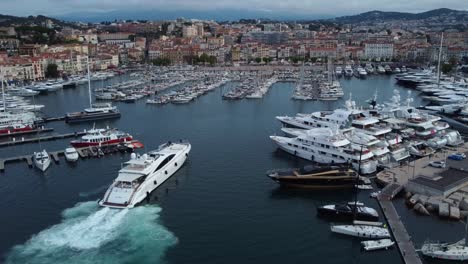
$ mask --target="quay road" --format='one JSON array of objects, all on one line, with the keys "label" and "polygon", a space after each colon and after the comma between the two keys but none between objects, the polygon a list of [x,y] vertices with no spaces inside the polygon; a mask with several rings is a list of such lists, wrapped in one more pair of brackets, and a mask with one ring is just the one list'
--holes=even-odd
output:
[{"label": "quay road", "polygon": [[[302,68],[300,66],[284,65],[271,65],[257,66],[245,65],[241,65],[239,66],[235,66],[213,67],[201,67],[200,69],[204,70],[205,71],[278,71],[285,70],[294,71],[298,71]],[[326,70],[326,65],[314,65],[310,66],[304,66],[304,70],[307,71],[311,71],[320,72]]]}]

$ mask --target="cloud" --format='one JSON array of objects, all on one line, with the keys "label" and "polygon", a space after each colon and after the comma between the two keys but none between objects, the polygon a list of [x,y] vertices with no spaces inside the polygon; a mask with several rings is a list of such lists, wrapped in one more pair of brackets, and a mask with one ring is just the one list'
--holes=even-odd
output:
[{"label": "cloud", "polygon": [[95,12],[151,10],[151,9],[164,10],[194,10],[199,11],[210,10],[208,11],[235,9],[239,10],[246,9],[254,11],[285,12],[303,14],[322,14],[335,15],[354,14],[373,10],[394,11],[419,12],[442,7],[449,8],[467,10],[466,0],[415,0],[411,1],[405,0],[349,0],[345,1],[339,0],[292,0],[288,1],[280,0],[1,0],[0,7],[0,12],[5,14],[20,15],[36,15],[40,14],[49,15],[60,15],[77,12]]}]

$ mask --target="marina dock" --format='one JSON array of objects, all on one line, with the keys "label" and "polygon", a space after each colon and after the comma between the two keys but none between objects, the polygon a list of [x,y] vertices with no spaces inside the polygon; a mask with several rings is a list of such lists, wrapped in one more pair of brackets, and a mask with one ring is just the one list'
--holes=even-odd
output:
[{"label": "marina dock", "polygon": [[[387,198],[388,196],[379,195],[377,200],[381,208],[388,223],[390,231],[392,232],[394,238],[402,258],[406,264],[422,264],[420,257],[416,250],[416,249],[399,216],[391,200]],[[393,188],[388,191],[393,191]],[[384,193],[385,189],[381,192]]]},{"label": "marina dock", "polygon": [[80,132],[69,133],[63,134],[53,135],[41,137],[29,138],[24,138],[18,139],[14,138],[12,141],[2,142],[0,143],[0,147],[10,146],[15,145],[30,143],[32,143],[42,141],[48,141],[67,138],[82,136],[83,135],[87,133],[83,131]]},{"label": "marina dock", "polygon": [[[107,145],[99,147],[95,146],[96,147],[92,147],[78,148],[76,149],[80,158],[84,159],[94,157],[99,157],[104,156],[108,154],[119,152],[125,152],[131,149],[120,144],[113,144],[111,145]],[[28,155],[24,155],[6,158],[0,159],[0,171],[5,171],[5,164],[8,163],[26,161],[29,167],[33,167],[32,157],[33,159],[33,154]],[[60,156],[64,156],[64,150],[60,150],[56,151],[47,152],[51,158],[55,163],[59,163],[60,160]],[[127,144],[137,143],[137,140],[132,140],[134,141],[127,142]]]}]

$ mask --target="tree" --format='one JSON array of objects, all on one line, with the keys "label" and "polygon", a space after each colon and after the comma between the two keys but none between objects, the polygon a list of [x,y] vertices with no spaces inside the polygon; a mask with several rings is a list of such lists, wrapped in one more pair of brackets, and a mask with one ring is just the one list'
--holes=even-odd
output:
[{"label": "tree", "polygon": [[210,65],[211,66],[215,65],[217,61],[217,58],[214,56],[209,56],[208,58],[208,62]]},{"label": "tree", "polygon": [[452,71],[453,67],[451,64],[443,64],[441,68],[441,71],[445,74],[446,74]]},{"label": "tree", "polygon": [[262,60],[262,58],[258,57],[254,59],[256,60],[255,61],[256,63],[260,63]]},{"label": "tree", "polygon": [[45,74],[46,78],[58,78],[59,76],[58,68],[56,64],[48,64],[46,70]]},{"label": "tree", "polygon": [[154,60],[151,62],[155,65],[160,66],[167,66],[171,64],[171,60],[168,58],[158,58]]}]

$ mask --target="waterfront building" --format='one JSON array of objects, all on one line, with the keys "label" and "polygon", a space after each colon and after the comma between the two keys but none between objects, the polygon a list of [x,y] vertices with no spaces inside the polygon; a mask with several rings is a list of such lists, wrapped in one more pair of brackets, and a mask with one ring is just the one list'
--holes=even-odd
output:
[{"label": "waterfront building", "polygon": [[394,44],[390,42],[386,42],[374,41],[370,42],[370,41],[365,43],[364,52],[366,58],[371,59],[389,59],[393,58],[394,52]]}]

